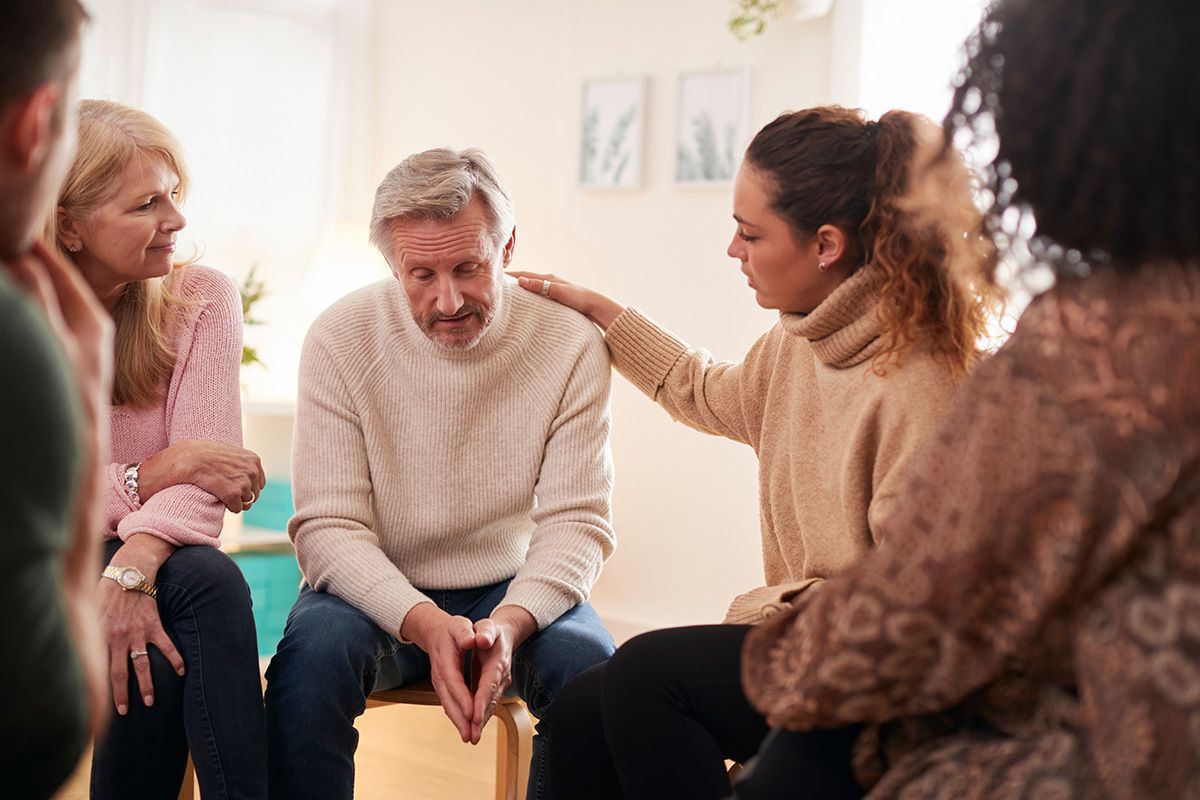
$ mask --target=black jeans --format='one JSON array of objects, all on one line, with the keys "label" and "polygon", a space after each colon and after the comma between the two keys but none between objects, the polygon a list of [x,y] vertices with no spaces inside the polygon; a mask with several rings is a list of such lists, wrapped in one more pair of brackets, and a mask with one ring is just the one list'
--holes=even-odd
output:
[{"label": "black jeans", "polygon": [[[678,798],[720,800],[732,792],[723,760],[746,762],[756,753],[770,730],[762,716],[746,700],[740,682],[741,648],[750,626],[712,625],[654,631],[631,639],[607,662],[582,673],[564,687],[549,714],[555,734],[550,765],[548,797],[558,800]],[[842,795],[824,794],[805,774],[794,774],[791,796],[838,797]],[[849,743],[837,742],[831,763],[849,775]],[[822,733],[813,733],[814,739],[823,740]]]},{"label": "black jeans", "polygon": [[850,765],[851,750],[861,731],[861,724],[840,729],[813,731],[791,731],[781,728],[774,729],[761,745],[759,753],[735,779],[737,800],[782,800],[786,798],[821,798],[825,800],[859,800],[865,793],[854,777]]},{"label": "black jeans", "polygon": [[[178,676],[163,655],[152,645],[148,650],[155,695],[153,707],[144,707],[131,669],[129,713],[124,717],[114,714],[108,734],[97,747],[92,764],[91,787],[93,799],[170,798],[177,796],[190,751],[203,798],[266,798],[266,735],[255,631],[249,590],[241,571],[226,554],[207,546],[178,547],[157,573],[157,604],[163,626],[184,659],[187,674]],[[121,541],[106,543],[105,563],[111,560]]]}]

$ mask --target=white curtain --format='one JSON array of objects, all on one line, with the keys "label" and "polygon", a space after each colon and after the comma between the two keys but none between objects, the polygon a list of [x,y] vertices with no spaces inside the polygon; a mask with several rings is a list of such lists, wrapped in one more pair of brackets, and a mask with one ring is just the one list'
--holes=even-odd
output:
[{"label": "white curtain", "polygon": [[136,105],[157,116],[181,139],[194,180],[186,211],[189,222],[180,252],[187,255],[189,242],[202,254],[201,260],[239,279],[254,265],[270,293],[254,313],[265,325],[247,330],[247,341],[256,345],[268,367],[245,370],[245,381],[261,395],[291,395],[301,337],[314,312],[304,290],[313,256],[331,228],[369,214],[373,147],[370,105],[372,90],[368,0],[94,0],[90,5],[94,20],[86,45],[81,88],[84,97],[105,97]]}]

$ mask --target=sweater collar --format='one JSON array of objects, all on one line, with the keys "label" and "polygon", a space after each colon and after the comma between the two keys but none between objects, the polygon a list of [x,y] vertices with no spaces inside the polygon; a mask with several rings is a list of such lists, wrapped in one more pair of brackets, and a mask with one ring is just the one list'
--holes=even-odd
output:
[{"label": "sweater collar", "polygon": [[399,306],[398,315],[403,336],[417,352],[448,361],[467,362],[481,360],[495,351],[503,340],[509,324],[513,291],[525,291],[518,288],[514,279],[502,275],[500,279],[501,284],[496,294],[495,315],[480,340],[472,348],[461,350],[445,347],[431,340],[420,328],[414,319],[403,287],[398,280],[394,280],[393,294]]},{"label": "sweater collar", "polygon": [[809,314],[785,312],[780,313],[781,323],[785,331],[808,341],[818,359],[828,366],[839,368],[855,366],[873,357],[881,349],[880,330],[877,309],[882,276],[869,265],[857,271],[842,283]]}]

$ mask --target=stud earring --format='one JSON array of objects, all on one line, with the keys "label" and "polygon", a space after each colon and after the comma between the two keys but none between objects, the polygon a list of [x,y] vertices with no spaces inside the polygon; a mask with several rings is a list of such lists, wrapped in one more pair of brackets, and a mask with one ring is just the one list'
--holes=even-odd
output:
[{"label": "stud earring", "polygon": [[68,247],[68,249],[71,253],[75,253],[79,251],[79,249],[80,249],[78,245],[72,245]]},{"label": "stud earring", "polygon": [[820,261],[817,266],[818,270],[821,272],[825,272],[828,270],[828,266],[825,261]]}]

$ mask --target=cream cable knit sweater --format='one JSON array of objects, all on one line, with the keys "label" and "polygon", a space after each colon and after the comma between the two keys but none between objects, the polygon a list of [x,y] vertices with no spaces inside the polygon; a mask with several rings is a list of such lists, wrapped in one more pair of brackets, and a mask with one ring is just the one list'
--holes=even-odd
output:
[{"label": "cream cable knit sweater", "polygon": [[296,511],[288,527],[307,583],[350,602],[395,636],[410,608],[429,599],[421,590],[472,588],[513,578],[502,604],[528,609],[542,628],[585,599],[615,543],[609,513],[613,472],[608,442],[610,369],[602,338],[590,322],[570,310],[522,290],[505,278],[495,318],[478,345],[467,351],[448,350],[432,342],[415,325],[400,283],[390,278],[359,290],[334,304],[313,323],[303,347],[293,452],[293,483]]},{"label": "cream cable knit sweater", "polygon": [[758,340],[741,363],[715,363],[707,352],[691,348],[632,308],[620,315],[606,330],[615,368],[678,420],[696,429],[752,445],[758,455],[762,554],[767,585],[738,596],[730,607],[726,622],[752,624],[779,610],[789,597],[849,566],[878,542],[874,530],[896,499],[902,473],[949,406],[957,384],[948,367],[926,354],[911,354],[881,377],[871,370],[871,359],[881,347],[875,310],[880,280],[866,267],[847,280],[809,315],[781,313],[780,322]]}]

